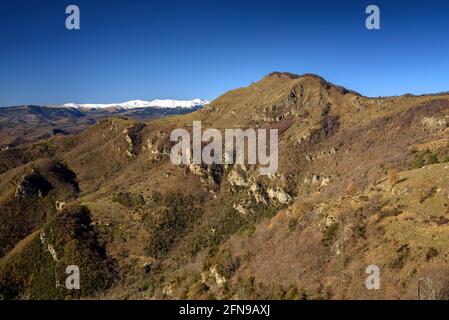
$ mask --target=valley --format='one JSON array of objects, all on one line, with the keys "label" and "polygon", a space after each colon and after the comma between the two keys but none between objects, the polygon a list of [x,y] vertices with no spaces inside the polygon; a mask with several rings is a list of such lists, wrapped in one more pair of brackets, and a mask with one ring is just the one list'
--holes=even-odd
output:
[{"label": "valley", "polygon": [[128,117],[137,120],[143,121],[175,115],[184,114],[198,110],[208,104],[207,100],[195,99],[190,101],[168,100],[161,100],[157,99],[152,101],[146,101],[138,100],[121,103],[111,104],[78,104],[70,103],[62,105],[46,106],[38,106],[30,105],[0,108],[0,148],[7,148],[13,146],[17,146],[24,143],[47,139],[53,136],[58,135],[76,134],[96,123],[98,120],[113,116],[118,117]]}]

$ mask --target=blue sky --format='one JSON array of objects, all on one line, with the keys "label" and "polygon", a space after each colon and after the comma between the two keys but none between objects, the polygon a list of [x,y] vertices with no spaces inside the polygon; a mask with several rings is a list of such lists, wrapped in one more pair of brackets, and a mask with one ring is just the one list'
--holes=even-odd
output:
[{"label": "blue sky", "polygon": [[[297,73],[316,73],[331,81],[370,96],[449,91],[449,1],[369,1],[357,0],[335,1],[276,1],[214,0],[200,1],[66,0],[1,0],[0,5],[0,106],[27,104],[55,104],[67,102],[94,103],[120,102],[125,100],[162,98],[185,99],[199,98],[212,99],[231,89],[247,85],[276,70]],[[370,4],[379,5],[381,12],[381,31],[368,31],[365,27],[365,7]],[[65,28],[65,7],[70,4],[78,5],[81,12],[81,30],[70,31]]]}]

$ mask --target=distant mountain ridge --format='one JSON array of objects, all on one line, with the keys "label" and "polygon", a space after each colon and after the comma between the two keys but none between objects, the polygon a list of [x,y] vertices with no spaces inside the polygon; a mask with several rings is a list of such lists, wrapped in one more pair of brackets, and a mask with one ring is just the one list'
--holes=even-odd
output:
[{"label": "distant mountain ridge", "polygon": [[206,106],[210,102],[203,99],[184,100],[162,99],[156,99],[151,101],[141,100],[133,100],[120,103],[98,104],[87,104],[67,103],[60,106],[60,107],[64,107],[82,109],[104,109],[113,108],[125,110],[143,108],[200,108]]},{"label": "distant mountain ridge", "polygon": [[56,134],[64,134],[77,133],[94,124],[99,120],[112,116],[118,116],[143,121],[160,118],[168,116],[186,114],[204,108],[209,102],[203,99],[183,100],[165,100],[157,99],[152,101],[134,100],[121,103],[101,104],[81,104],[69,103],[61,105],[49,105],[45,106],[29,105],[6,107],[0,108],[0,147],[11,146],[16,146],[25,143],[48,138]]}]

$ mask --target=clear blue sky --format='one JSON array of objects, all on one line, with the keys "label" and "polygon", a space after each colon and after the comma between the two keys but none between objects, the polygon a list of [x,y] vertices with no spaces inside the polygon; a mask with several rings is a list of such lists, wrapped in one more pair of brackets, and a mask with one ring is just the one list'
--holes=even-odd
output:
[{"label": "clear blue sky", "polygon": [[[370,96],[449,91],[449,1],[377,1],[351,0],[341,1],[225,0],[190,1],[76,0],[1,0],[0,5],[0,106],[24,104],[54,104],[67,102],[96,103],[119,102],[132,99],[172,98],[177,99],[205,98],[213,99],[230,89],[247,85],[274,70],[298,73],[318,73],[330,81]],[[81,9],[81,31],[65,30],[65,6],[76,3]],[[381,10],[381,31],[368,31],[365,27],[365,7],[370,4],[377,4]]]}]

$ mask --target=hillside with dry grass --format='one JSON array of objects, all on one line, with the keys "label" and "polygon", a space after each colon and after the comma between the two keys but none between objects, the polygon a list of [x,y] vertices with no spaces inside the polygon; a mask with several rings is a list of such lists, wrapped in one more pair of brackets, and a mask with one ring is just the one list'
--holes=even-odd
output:
[{"label": "hillside with dry grass", "polygon": [[[144,122],[121,117],[104,119],[76,135],[58,136],[0,151],[0,298],[49,298],[187,299],[416,299],[420,279],[425,279],[438,299],[449,298],[449,229],[449,95],[433,95],[368,98],[313,75],[297,75],[275,72],[252,84],[226,93],[201,110],[188,114]],[[279,130],[279,169],[275,175],[261,176],[255,165],[173,165],[170,160],[170,132],[177,127],[191,130],[193,121],[201,121],[203,128],[274,128]],[[97,268],[84,267],[89,285],[76,297],[51,284],[60,282],[59,268],[65,263],[88,266],[90,259]],[[381,290],[365,289],[366,269],[371,264],[381,268]],[[51,230],[58,230],[58,226],[68,229],[41,240]],[[39,263],[50,265],[52,272],[42,272]],[[54,255],[63,257],[55,262]]]}]

